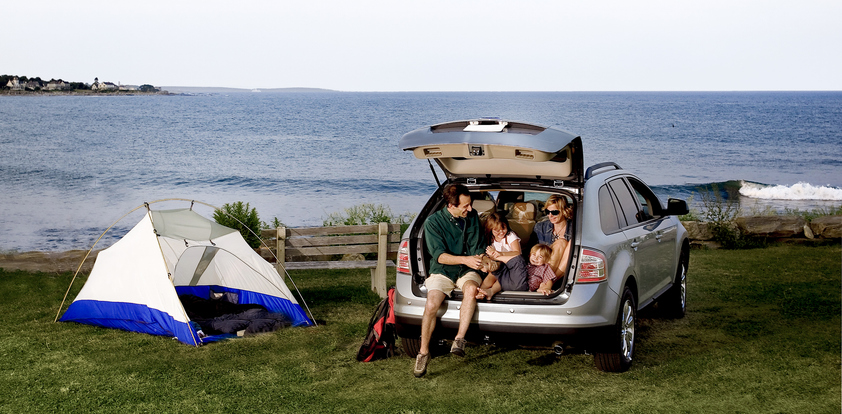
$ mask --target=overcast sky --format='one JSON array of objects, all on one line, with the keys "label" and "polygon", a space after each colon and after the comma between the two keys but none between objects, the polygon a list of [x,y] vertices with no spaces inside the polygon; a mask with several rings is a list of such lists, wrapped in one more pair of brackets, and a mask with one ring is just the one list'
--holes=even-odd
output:
[{"label": "overcast sky", "polygon": [[4,6],[0,26],[0,74],[92,82],[94,78],[115,83],[163,86],[209,86],[251,88],[313,87],[350,91],[497,91],[842,90],[842,0],[690,0],[562,0],[474,1],[444,0],[282,1],[146,0],[142,1],[62,0],[33,0]]}]

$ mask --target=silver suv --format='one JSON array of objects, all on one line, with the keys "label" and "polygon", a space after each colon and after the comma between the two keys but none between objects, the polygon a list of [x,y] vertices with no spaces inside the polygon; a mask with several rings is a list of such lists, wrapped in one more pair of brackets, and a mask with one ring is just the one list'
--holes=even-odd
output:
[{"label": "silver suv", "polygon": [[[572,253],[566,266],[568,276],[557,281],[548,297],[538,292],[506,291],[497,294],[489,301],[478,301],[468,336],[468,340],[551,346],[560,354],[568,344],[593,351],[596,367],[603,371],[620,372],[628,369],[634,356],[636,316],[639,310],[657,301],[657,310],[669,317],[684,317],[689,246],[688,235],[676,216],[688,213],[685,200],[670,199],[665,206],[643,181],[613,163],[597,164],[584,171],[581,138],[559,129],[491,118],[441,123],[413,131],[401,137],[400,147],[421,159],[434,159],[447,176],[403,235],[398,258],[394,309],[398,332],[405,352],[413,358],[420,350],[420,326],[427,292],[424,284],[431,260],[426,248],[423,224],[427,217],[444,206],[442,191],[446,184],[457,183],[467,186],[480,217],[494,211],[507,215],[511,227],[527,245],[522,250],[528,254],[534,224],[548,218],[542,214],[545,201],[553,194],[563,195],[573,209]],[[440,307],[433,343],[449,337],[458,326],[461,292],[457,290]]]}]

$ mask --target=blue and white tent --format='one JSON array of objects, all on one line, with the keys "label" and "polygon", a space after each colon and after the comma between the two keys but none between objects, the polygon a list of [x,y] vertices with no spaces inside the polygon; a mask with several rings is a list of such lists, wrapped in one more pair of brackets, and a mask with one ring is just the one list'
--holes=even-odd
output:
[{"label": "blue and white tent", "polygon": [[148,211],[142,220],[120,240],[99,253],[88,280],[60,320],[173,337],[186,344],[199,346],[209,338],[200,338],[179,299],[179,295],[190,294],[209,300],[213,294],[234,293],[226,297],[236,297],[239,304],[260,304],[270,312],[283,314],[295,326],[308,326],[311,322],[273,266],[266,261],[249,246],[238,231],[218,224],[201,216],[190,209]]}]

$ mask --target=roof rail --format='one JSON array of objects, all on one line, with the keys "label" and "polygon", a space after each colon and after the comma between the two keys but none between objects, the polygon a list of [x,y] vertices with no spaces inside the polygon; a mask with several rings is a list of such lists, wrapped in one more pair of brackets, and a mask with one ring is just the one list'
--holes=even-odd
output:
[{"label": "roof rail", "polygon": [[[622,168],[617,164],[613,162],[604,162],[600,163],[590,166],[586,171],[585,176],[585,180],[587,180],[593,176],[598,174],[599,169],[600,170],[608,167],[612,167],[616,170],[621,170]],[[600,171],[601,173],[605,171]]]}]

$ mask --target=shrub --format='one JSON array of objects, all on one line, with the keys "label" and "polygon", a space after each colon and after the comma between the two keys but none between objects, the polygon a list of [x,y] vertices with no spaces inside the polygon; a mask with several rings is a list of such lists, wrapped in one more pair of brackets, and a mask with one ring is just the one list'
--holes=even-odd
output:
[{"label": "shrub", "polygon": [[726,200],[715,183],[710,188],[698,187],[703,209],[701,216],[703,220],[708,223],[714,240],[718,242],[726,249],[738,249],[760,247],[764,247],[766,243],[765,239],[745,235],[734,222],[740,211],[736,197],[730,197]]},{"label": "shrub", "polygon": [[835,207],[823,207],[817,208],[810,210],[805,211],[797,209],[785,208],[784,214],[789,215],[793,215],[800,216],[806,220],[806,221],[810,222],[816,218],[824,216],[829,216],[842,215],[842,205]]},{"label": "shrub", "polygon": [[382,222],[397,224],[407,224],[413,219],[414,215],[407,213],[400,215],[394,215],[389,207],[381,204],[376,205],[372,204],[361,204],[344,209],[344,213],[338,212],[331,213],[323,222],[323,226],[354,225],[359,225],[374,224]]},{"label": "shrub", "polygon": [[260,230],[261,224],[256,209],[250,207],[249,203],[244,203],[239,201],[231,204],[224,204],[222,208],[215,211],[213,217],[216,222],[222,225],[238,230],[250,247],[257,248],[261,246],[261,241],[258,235]]},{"label": "shrub", "polygon": [[281,221],[277,217],[273,217],[272,221],[270,223],[262,222],[261,228],[266,229],[275,229],[281,227],[288,227]]}]

